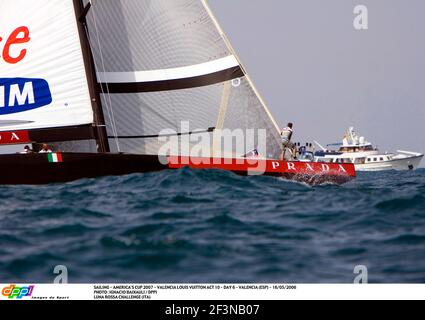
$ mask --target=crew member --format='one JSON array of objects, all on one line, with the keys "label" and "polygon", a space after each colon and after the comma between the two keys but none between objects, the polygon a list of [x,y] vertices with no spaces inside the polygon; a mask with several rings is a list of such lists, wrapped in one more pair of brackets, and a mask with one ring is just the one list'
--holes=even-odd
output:
[{"label": "crew member", "polygon": [[298,153],[301,155],[303,155],[307,152],[307,148],[306,146],[302,146],[298,149]]},{"label": "crew member", "polygon": [[32,153],[32,151],[28,145],[27,144],[24,148],[24,150],[20,153],[23,154],[27,154]]},{"label": "crew member", "polygon": [[293,133],[293,123],[288,123],[287,127],[283,129],[282,128],[281,134],[282,148],[282,152],[281,159],[284,160],[286,150],[288,149],[292,151],[290,152],[294,152],[291,150],[294,148],[294,144],[291,141],[291,140]]},{"label": "crew member", "polygon": [[52,153],[52,151],[47,144],[43,144],[42,147],[42,149],[38,152],[41,153]]}]

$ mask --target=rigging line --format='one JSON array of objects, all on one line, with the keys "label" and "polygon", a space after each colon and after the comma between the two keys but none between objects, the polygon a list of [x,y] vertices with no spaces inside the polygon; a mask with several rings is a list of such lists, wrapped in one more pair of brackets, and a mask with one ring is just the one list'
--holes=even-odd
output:
[{"label": "rigging line", "polygon": [[[85,29],[87,36],[90,49],[92,53],[94,52],[93,45],[90,34],[87,24],[85,24]],[[105,101],[105,102],[107,109],[108,115],[110,119],[112,118],[110,110],[108,103],[108,101]],[[96,59],[95,60],[93,56],[93,62],[96,70],[99,70],[99,68],[97,64]],[[105,92],[103,88],[101,88],[101,93],[105,95]],[[112,128],[114,135],[114,129]],[[117,147],[118,149],[118,146]]]},{"label": "rigging line", "polygon": [[[102,93],[106,95],[107,97],[109,104],[107,102],[107,107],[109,115],[111,120],[112,128],[113,133],[115,137],[115,141],[117,148],[118,152],[121,152],[119,143],[117,126],[116,124],[115,117],[112,105],[112,101],[108,82],[105,83],[106,87],[106,94],[105,93],[103,87],[102,89]],[[103,72],[106,72],[105,62],[103,54],[102,46],[100,41],[98,25],[97,24],[96,10],[97,9],[93,8],[93,19],[94,25],[96,32],[96,36],[99,49],[99,53],[100,55]],[[94,8],[95,7],[95,3],[96,2],[92,1],[91,2]],[[97,5],[97,0],[96,3]]]},{"label": "rigging line", "polygon": [[[110,94],[109,85],[110,84],[106,83],[106,89],[107,93],[105,94],[103,87],[102,89],[102,93],[107,96],[107,104],[106,102],[109,117],[111,118],[112,131],[115,137],[119,136],[118,135],[114,112],[113,113],[112,100]],[[106,71],[104,57],[99,35],[99,31],[97,23],[96,11],[94,9],[93,12],[93,20],[96,32],[96,36],[99,49],[100,56],[103,70],[104,72]],[[118,152],[121,152],[118,138],[115,138],[115,142],[117,147]],[[94,7],[94,2],[90,1]]]},{"label": "rigging line", "polygon": [[118,136],[119,139],[147,139],[151,138],[170,137],[177,136],[194,135],[206,133],[212,133],[217,129],[214,127],[212,127],[205,130],[199,130],[186,132],[182,132],[166,134],[147,135],[131,136]]}]

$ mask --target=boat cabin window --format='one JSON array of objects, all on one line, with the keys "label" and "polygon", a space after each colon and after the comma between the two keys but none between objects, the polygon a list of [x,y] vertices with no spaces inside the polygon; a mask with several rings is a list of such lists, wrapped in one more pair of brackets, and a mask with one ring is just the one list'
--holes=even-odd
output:
[{"label": "boat cabin window", "polygon": [[379,160],[377,158],[373,158],[373,161],[376,162]]},{"label": "boat cabin window", "polygon": [[368,151],[372,151],[374,150],[373,146],[369,145],[368,146],[354,147],[341,147],[339,151],[342,152],[359,152]]},{"label": "boat cabin window", "polygon": [[353,160],[348,158],[336,158],[335,161],[335,163],[353,163]]},{"label": "boat cabin window", "polygon": [[384,158],[382,157],[381,156],[380,161],[384,161]]}]

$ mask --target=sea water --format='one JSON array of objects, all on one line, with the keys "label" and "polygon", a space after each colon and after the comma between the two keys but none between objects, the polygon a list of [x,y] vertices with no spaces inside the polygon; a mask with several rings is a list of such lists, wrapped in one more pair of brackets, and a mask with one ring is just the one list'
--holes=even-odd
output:
[{"label": "sea water", "polygon": [[67,266],[69,283],[95,282],[182,283],[234,282],[311,283],[351,283],[356,276],[353,272],[356,266],[363,265],[367,267],[370,282],[425,282],[425,169],[408,172],[360,173],[356,180],[343,186],[328,186],[311,187],[270,177],[241,177],[229,172],[217,171],[196,171],[184,169],[176,171],[82,180],[73,183],[42,186],[0,186],[0,282],[12,283],[27,282],[54,282],[54,266],[61,265]]}]

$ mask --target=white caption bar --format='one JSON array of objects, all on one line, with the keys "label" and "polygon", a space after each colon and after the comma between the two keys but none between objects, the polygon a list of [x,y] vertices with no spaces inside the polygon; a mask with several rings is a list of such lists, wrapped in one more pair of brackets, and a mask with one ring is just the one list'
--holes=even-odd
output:
[{"label": "white caption bar", "polygon": [[172,301],[195,300],[199,301],[206,300],[256,300],[260,301],[265,300],[425,300],[425,285],[421,284],[417,285],[380,285],[365,284],[347,285],[326,285],[322,284],[314,285],[282,284],[165,284],[100,284],[96,285],[76,284],[28,284],[22,285],[0,284],[1,295],[0,300],[8,300],[12,301],[21,300],[161,300]]}]

